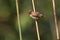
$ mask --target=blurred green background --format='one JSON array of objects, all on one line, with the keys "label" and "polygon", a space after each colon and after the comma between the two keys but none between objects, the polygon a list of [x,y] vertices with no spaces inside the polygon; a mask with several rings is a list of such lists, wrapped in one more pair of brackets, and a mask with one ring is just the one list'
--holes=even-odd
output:
[{"label": "blurred green background", "polygon": [[[15,0],[0,0],[0,40],[19,40],[19,34],[17,22],[16,9],[16,5]],[[45,15],[47,17],[43,18],[43,17],[38,20],[39,25],[39,29],[41,40],[56,40],[55,26],[54,23],[53,11],[52,6],[52,0],[35,0],[36,11],[37,11]],[[19,7],[20,17],[20,21],[22,30],[22,34],[23,40],[37,40],[37,38],[35,26],[34,20],[31,18],[30,18],[29,14],[28,14],[30,9],[32,9],[32,5],[31,0],[21,0],[17,1],[19,2]],[[59,4],[60,0],[55,0],[56,6],[57,19],[58,23],[59,33],[60,31],[60,26],[59,28],[60,24],[60,2]]]}]

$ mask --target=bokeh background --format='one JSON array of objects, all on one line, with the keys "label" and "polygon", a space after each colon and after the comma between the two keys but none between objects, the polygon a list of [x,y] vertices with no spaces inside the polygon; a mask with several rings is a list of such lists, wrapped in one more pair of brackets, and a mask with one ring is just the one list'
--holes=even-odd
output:
[{"label": "bokeh background", "polygon": [[[19,32],[17,22],[17,17],[16,14],[17,16],[16,12],[17,14],[16,9],[16,4],[15,0],[0,0],[0,40],[19,40]],[[54,18],[53,15],[54,17],[53,13],[52,0],[35,0],[36,11],[38,11],[40,13],[44,14],[45,18],[43,17],[38,20],[39,25],[39,29],[41,40],[56,40],[56,35],[54,22]],[[31,0],[21,0],[17,1],[19,2],[19,7],[20,17],[20,21],[22,30],[22,34],[23,40],[37,40],[37,34],[36,36],[37,32],[36,34],[35,24],[34,20],[31,18],[30,18],[29,14],[29,10],[32,9],[32,4]],[[57,19],[58,23],[59,33],[60,35],[60,26],[59,28],[60,24],[60,0],[55,0],[56,7]]]}]

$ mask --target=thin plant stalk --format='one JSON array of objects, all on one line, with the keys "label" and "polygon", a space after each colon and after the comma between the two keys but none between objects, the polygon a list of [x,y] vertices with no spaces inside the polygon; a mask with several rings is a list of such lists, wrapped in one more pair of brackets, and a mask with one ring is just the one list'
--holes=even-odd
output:
[{"label": "thin plant stalk", "polygon": [[55,6],[55,2],[56,1],[52,0],[53,7],[54,17],[55,26],[56,30],[56,34],[57,40],[59,40],[59,36],[58,27],[57,21],[56,12]]},{"label": "thin plant stalk", "polygon": [[19,31],[19,34],[20,40],[22,40],[22,36],[21,29],[20,21],[19,14],[19,9],[18,4],[18,0],[16,0],[16,5],[17,15],[17,19]]},{"label": "thin plant stalk", "polygon": [[[36,28],[38,40],[40,40],[39,30],[38,27],[38,23],[36,19],[35,22]],[[33,11],[35,12],[35,7],[34,0],[32,0]]]}]

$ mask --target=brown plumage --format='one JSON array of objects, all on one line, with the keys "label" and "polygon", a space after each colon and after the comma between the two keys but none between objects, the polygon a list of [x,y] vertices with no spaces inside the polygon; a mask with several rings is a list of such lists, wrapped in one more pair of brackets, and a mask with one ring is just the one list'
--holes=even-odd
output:
[{"label": "brown plumage", "polygon": [[44,15],[37,13],[39,12],[34,12],[31,10],[29,11],[30,17],[32,17],[34,19],[38,19]]}]

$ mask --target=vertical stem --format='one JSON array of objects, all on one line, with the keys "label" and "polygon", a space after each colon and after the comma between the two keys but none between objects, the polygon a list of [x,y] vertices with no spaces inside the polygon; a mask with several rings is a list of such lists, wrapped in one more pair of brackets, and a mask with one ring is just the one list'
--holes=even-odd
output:
[{"label": "vertical stem", "polygon": [[38,40],[40,40],[40,37],[38,27],[38,23],[35,19],[36,26],[37,36],[38,36]]},{"label": "vertical stem", "polygon": [[17,16],[18,26],[19,30],[19,34],[20,40],[22,40],[22,36],[21,29],[19,17],[19,11],[18,4],[18,0],[16,0],[16,4]]},{"label": "vertical stem", "polygon": [[[38,24],[37,20],[35,20],[36,28],[38,40],[40,40],[39,29],[38,28]],[[32,0],[33,11],[35,12],[35,7],[34,0]]]},{"label": "vertical stem", "polygon": [[36,11],[35,8],[34,0],[32,0],[32,5],[34,13]]},{"label": "vertical stem", "polygon": [[52,0],[53,7],[54,15],[54,19],[55,23],[56,31],[57,40],[59,40],[59,36],[58,27],[57,23],[56,12],[55,6],[55,2],[56,1]]}]

